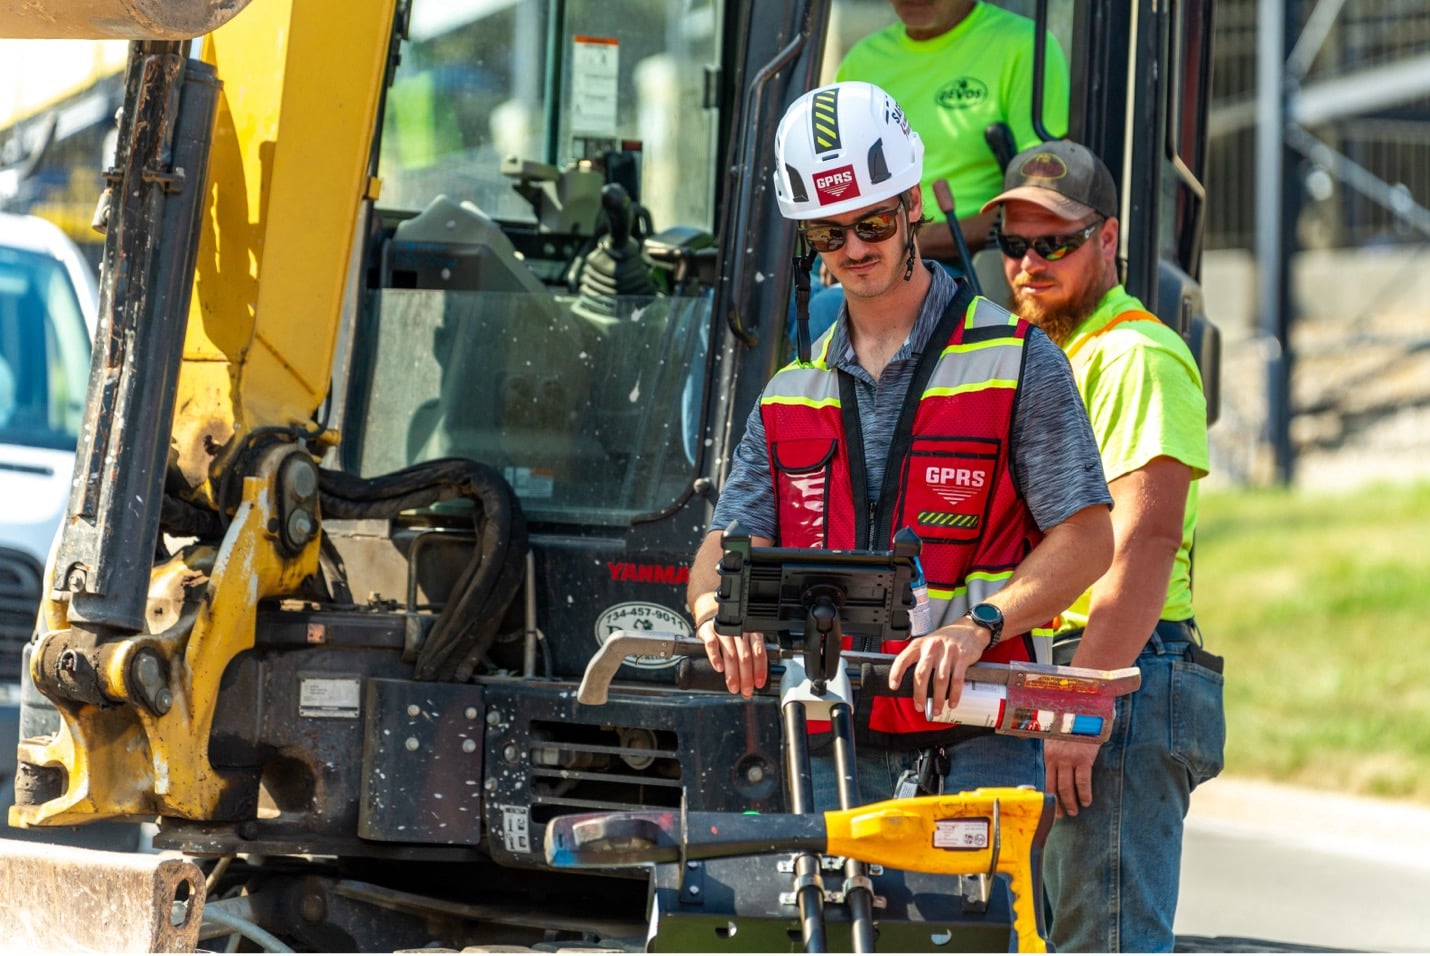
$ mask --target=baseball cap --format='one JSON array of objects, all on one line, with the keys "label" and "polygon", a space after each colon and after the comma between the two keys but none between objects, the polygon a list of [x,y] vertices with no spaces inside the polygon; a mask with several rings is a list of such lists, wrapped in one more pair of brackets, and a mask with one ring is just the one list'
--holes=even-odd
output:
[{"label": "baseball cap", "polygon": [[1010,200],[1025,200],[1041,206],[1069,220],[1085,218],[1092,211],[1106,218],[1116,217],[1118,205],[1115,186],[1107,166],[1086,147],[1069,140],[1053,140],[1036,145],[1017,154],[1008,165],[1005,176],[1004,191],[982,206],[982,213]]}]

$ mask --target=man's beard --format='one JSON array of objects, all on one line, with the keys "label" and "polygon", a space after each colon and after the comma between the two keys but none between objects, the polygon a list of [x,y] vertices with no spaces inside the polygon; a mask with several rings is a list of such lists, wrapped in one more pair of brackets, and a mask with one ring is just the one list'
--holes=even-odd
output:
[{"label": "man's beard", "polygon": [[1100,288],[1101,282],[1084,282],[1072,297],[1060,302],[1045,302],[1026,296],[1021,288],[1015,284],[1013,295],[1014,313],[1040,327],[1060,348],[1065,345],[1079,326],[1096,308],[1107,290]]}]

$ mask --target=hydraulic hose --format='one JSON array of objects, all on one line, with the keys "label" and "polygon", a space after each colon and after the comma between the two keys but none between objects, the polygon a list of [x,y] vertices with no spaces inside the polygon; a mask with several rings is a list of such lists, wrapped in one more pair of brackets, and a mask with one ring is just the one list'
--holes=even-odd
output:
[{"label": "hydraulic hose", "polygon": [[426,462],[383,476],[365,479],[344,472],[320,470],[320,503],[324,515],[335,518],[389,518],[404,511],[460,497],[471,499],[481,510],[475,525],[477,540],[473,555],[420,649],[415,674],[418,679],[441,681],[467,681],[494,641],[504,616],[522,581],[527,544],[526,522],[518,500],[507,482],[494,468],[468,459],[448,458]]}]

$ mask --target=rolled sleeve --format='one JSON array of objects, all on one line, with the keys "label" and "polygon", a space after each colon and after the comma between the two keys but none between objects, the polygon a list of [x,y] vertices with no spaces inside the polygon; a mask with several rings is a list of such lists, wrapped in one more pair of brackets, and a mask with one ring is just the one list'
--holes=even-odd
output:
[{"label": "rolled sleeve", "polygon": [[725,530],[732,521],[738,520],[752,535],[776,539],[778,527],[762,416],[758,403],[748,417],[744,433],[736,448],[730,472],[721,490],[713,515],[710,530]]}]

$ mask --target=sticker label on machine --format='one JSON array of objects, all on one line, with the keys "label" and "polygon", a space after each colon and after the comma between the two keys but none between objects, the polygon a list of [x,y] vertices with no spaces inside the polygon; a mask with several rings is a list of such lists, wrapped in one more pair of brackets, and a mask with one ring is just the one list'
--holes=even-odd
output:
[{"label": "sticker label on machine", "polygon": [[573,132],[609,136],[617,133],[619,44],[617,39],[577,35],[573,40],[571,118]]},{"label": "sticker label on machine", "polygon": [[505,805],[499,808],[502,816],[502,831],[504,847],[509,853],[531,853],[529,829],[529,817],[525,807]]},{"label": "sticker label on machine", "polygon": [[552,498],[554,491],[555,479],[553,471],[520,466],[509,466],[503,469],[503,476],[512,487],[514,493],[520,498],[528,499],[543,498]]},{"label": "sticker label on machine", "polygon": [[360,716],[360,680],[356,677],[300,677],[299,716],[356,719]]},{"label": "sticker label on machine", "polygon": [[940,849],[959,850],[983,850],[989,846],[990,821],[986,819],[946,819],[936,821],[933,836],[933,846]]},{"label": "sticker label on machine", "polygon": [[[644,636],[681,638],[688,639],[693,635],[692,627],[684,616],[663,605],[643,602],[626,602],[609,607],[596,619],[595,632],[597,643],[602,646],[614,633],[625,631]],[[664,657],[648,657],[631,655],[625,659],[625,663],[640,668],[657,668],[673,664],[676,659]]]}]

